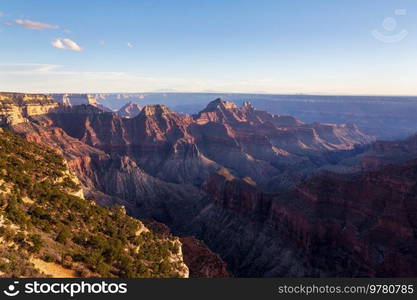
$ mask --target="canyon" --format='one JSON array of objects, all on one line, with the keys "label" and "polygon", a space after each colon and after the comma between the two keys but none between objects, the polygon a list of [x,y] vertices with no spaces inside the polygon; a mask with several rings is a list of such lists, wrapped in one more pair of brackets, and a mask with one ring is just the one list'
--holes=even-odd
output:
[{"label": "canyon", "polygon": [[156,93],[118,93],[94,94],[98,102],[112,109],[117,110],[128,102],[135,102],[142,106],[164,103],[176,111],[191,114],[195,114],[204,109],[207,103],[217,98],[222,98],[240,105],[249,100],[258,108],[273,113],[292,116],[309,123],[315,122],[340,124],[347,123],[354,123],[365,133],[384,140],[394,140],[403,139],[417,132],[417,124],[414,119],[417,112],[417,96],[356,96],[338,95],[278,94],[266,94],[222,93],[218,92],[204,93],[154,92]]},{"label": "canyon", "polygon": [[219,99],[212,101],[196,114],[177,113],[164,104],[146,105],[142,108],[128,104],[124,114],[105,109],[89,100],[85,103],[54,103],[49,95],[42,98],[45,106],[36,113],[26,113],[23,100],[31,96],[12,96],[2,93],[3,100],[13,107],[0,112],[9,121],[1,124],[30,141],[56,149],[64,156],[70,169],[81,183],[85,197],[102,206],[124,205],[129,216],[158,223],[180,238],[183,248],[185,261],[195,277],[318,277],[335,276],[356,277],[416,276],[417,257],[415,252],[417,225],[414,220],[416,215],[416,179],[417,140],[415,136],[402,141],[377,141],[354,124],[308,123],[291,116],[271,113],[257,109],[249,102],[244,102],[239,106],[232,102]]}]

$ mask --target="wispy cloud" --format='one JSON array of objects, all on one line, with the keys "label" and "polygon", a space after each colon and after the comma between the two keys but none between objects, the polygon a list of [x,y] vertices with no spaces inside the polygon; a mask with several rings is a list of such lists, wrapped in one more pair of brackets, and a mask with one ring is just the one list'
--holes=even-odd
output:
[{"label": "wispy cloud", "polygon": [[0,64],[0,68],[2,73],[19,74],[30,74],[41,73],[50,72],[61,67],[61,65],[47,64],[25,63],[21,63],[17,64]]},{"label": "wispy cloud", "polygon": [[220,80],[214,81],[202,78],[185,78],[153,77],[114,71],[102,72],[68,71],[65,66],[48,64],[26,64],[4,65],[0,65],[0,90],[35,92],[107,92],[122,91],[127,92],[150,91],[175,91],[194,92],[207,90],[226,91],[230,92],[237,91],[241,92],[257,90],[265,90],[265,83],[253,81],[231,82],[226,83]]},{"label": "wispy cloud", "polygon": [[128,42],[127,43],[127,47],[129,48],[133,48],[134,46],[132,43]]},{"label": "wispy cloud", "polygon": [[0,11],[0,17],[2,17],[6,15],[4,13]]},{"label": "wispy cloud", "polygon": [[14,25],[14,23],[10,22],[1,22],[2,25],[9,26],[9,27]]},{"label": "wispy cloud", "polygon": [[22,26],[27,29],[35,30],[50,29],[56,29],[60,27],[57,25],[48,24],[34,21],[28,20],[18,19],[14,22],[17,24]]},{"label": "wispy cloud", "polygon": [[224,80],[220,78],[213,79],[193,77],[183,78],[177,76],[173,77],[152,77],[144,75],[110,71],[105,72],[89,71],[91,72],[70,70],[64,65],[26,63],[24,64],[0,64],[0,91],[13,91],[49,93],[72,92],[76,93],[97,92],[126,92],[165,91],[192,92],[211,91],[230,93],[291,93],[300,92],[304,93],[347,94],[355,88],[358,94],[397,94],[399,83],[403,95],[411,95],[416,94],[415,83],[411,80],[400,79],[391,84],[387,84],[387,88],[381,92],[381,86],[379,82],[372,85],[366,82],[359,84],[355,81],[351,84],[335,85],[331,89],[319,91],[317,87],[319,82],[313,80],[311,84],[301,86],[291,83],[286,77],[276,78],[269,78]]},{"label": "wispy cloud", "polygon": [[52,46],[59,49],[75,51],[79,52],[83,50],[78,44],[70,39],[66,38],[58,38],[52,42]]}]

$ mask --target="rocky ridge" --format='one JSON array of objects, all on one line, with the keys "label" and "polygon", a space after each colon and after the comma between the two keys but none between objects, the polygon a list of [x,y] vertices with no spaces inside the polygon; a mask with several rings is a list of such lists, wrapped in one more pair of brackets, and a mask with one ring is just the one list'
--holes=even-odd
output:
[{"label": "rocky ridge", "polygon": [[[411,275],[415,257],[408,249],[414,248],[413,226],[404,221],[411,218],[393,195],[399,194],[401,199],[408,199],[412,188],[412,173],[392,172],[393,176],[400,176],[399,180],[389,177],[389,164],[405,164],[413,157],[414,138],[404,142],[373,142],[372,138],[364,135],[355,125],[307,124],[288,116],[274,115],[257,110],[248,102],[240,107],[217,98],[198,114],[192,116],[177,114],[164,105],[145,106],[135,118],[125,118],[98,110],[87,105],[70,107],[32,118],[32,122],[13,126],[14,130],[39,143],[48,143],[60,149],[67,159],[71,168],[84,186],[87,195],[95,196],[100,204],[123,204],[131,216],[156,220],[165,224],[176,234],[195,236],[221,257],[235,276],[255,277],[272,276],[382,276],[388,274]],[[384,238],[393,228],[399,228],[405,241]],[[192,256],[188,262],[203,275],[210,271],[196,267]],[[362,187],[363,194],[354,194],[356,185]],[[221,268],[216,268],[211,274],[222,274]],[[398,214],[402,218],[392,218],[391,214]],[[365,185],[375,180],[376,186]],[[382,198],[381,204],[372,196]],[[386,186],[378,192],[378,185]],[[373,239],[379,233],[382,238]]]},{"label": "rocky ridge", "polygon": [[137,103],[133,102],[128,102],[117,111],[117,114],[122,117],[132,118],[137,116],[140,112],[142,108]]},{"label": "rocky ridge", "polygon": [[12,93],[8,93],[0,92],[0,124],[5,125],[12,125],[28,121],[28,119],[32,116],[45,114],[54,109],[59,105],[54,101],[52,97],[46,95],[40,94],[30,94]]},{"label": "rocky ridge", "polygon": [[[102,208],[84,199],[78,182],[70,171],[63,157],[52,149],[28,142],[6,130],[0,129],[0,241],[0,273],[3,277],[16,277],[29,276],[41,277],[57,275],[75,277],[188,277],[189,271],[183,260],[181,243],[177,237],[159,235],[147,229],[140,221],[127,216],[123,207]],[[50,273],[51,268],[60,271]]]}]

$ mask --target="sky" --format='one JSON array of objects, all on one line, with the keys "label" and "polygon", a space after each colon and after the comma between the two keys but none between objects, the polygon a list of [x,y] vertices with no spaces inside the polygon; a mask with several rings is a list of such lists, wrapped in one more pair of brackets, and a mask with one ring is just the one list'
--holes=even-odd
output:
[{"label": "sky", "polygon": [[0,0],[0,91],[33,92],[170,92],[231,92],[292,94],[417,95],[417,0],[354,0],[346,1],[324,0],[134,0],[60,0]]}]

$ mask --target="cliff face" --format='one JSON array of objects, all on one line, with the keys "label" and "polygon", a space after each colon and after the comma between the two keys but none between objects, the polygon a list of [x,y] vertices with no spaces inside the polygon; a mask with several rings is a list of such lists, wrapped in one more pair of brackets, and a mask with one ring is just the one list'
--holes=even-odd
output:
[{"label": "cliff face", "polygon": [[[218,255],[214,253],[205,245],[203,241],[197,239],[191,236],[188,236],[180,238],[184,260],[189,270],[189,277],[194,278],[223,278],[230,277],[226,264]],[[171,229],[163,223],[157,222],[154,220],[145,220],[145,225],[152,230],[165,236],[169,236],[171,233]]]},{"label": "cliff face", "polygon": [[217,255],[211,251],[200,241],[192,237],[184,237],[180,239],[184,255],[184,261],[187,265],[190,270],[190,278],[226,278],[230,277],[225,262]]},{"label": "cliff face", "polygon": [[298,126],[303,124],[302,122],[292,117],[288,116],[272,115],[264,111],[259,111],[254,108],[250,102],[244,102],[240,109],[235,103],[222,100],[219,98],[208,104],[206,108],[200,112],[194,117],[198,124],[202,125],[211,122],[233,123],[237,124],[240,122],[244,123],[247,122],[258,125],[269,121],[275,125],[285,127]]},{"label": "cliff face", "polygon": [[373,139],[361,133],[354,125],[305,124],[291,117],[272,115],[255,109],[247,102],[240,109],[233,104],[220,100],[216,100],[209,104],[205,110],[193,117],[181,115],[173,112],[163,105],[145,106],[137,116],[129,119],[121,118],[114,114],[96,114],[92,108],[90,112],[80,114],[79,108],[66,109],[65,114],[58,111],[48,115],[51,125],[62,128],[69,135],[89,145],[114,155],[126,155],[137,162],[146,172],[165,181],[182,184],[186,183],[201,185],[209,174],[223,166],[242,177],[250,177],[259,184],[267,187],[270,183],[270,179],[276,177],[276,181],[284,181],[282,169],[304,169],[308,172],[319,164],[326,164],[325,152],[349,150],[358,145],[369,143]]},{"label": "cliff face", "polygon": [[[365,172],[349,177],[332,174],[324,174],[308,181],[298,187],[291,195],[300,202],[302,210],[307,226],[299,229],[300,243],[313,257],[322,256],[318,266],[324,268],[331,269],[335,258],[340,255],[348,258],[340,268],[340,273],[344,269],[348,275],[363,276],[416,276],[415,267],[417,263],[417,254],[414,250],[417,245],[416,224],[415,219],[417,207],[416,189],[417,185],[416,177],[417,161],[413,160],[403,164],[387,166],[377,170]],[[311,235],[311,227],[315,228],[316,236]],[[326,243],[331,240],[331,247]],[[294,220],[287,221],[294,224]]]},{"label": "cliff face", "polygon": [[[400,184],[411,174],[379,169],[389,163],[398,163],[397,155],[412,158],[416,142],[412,139],[403,143],[376,143],[366,145],[374,139],[362,134],[355,125],[307,124],[288,116],[274,115],[254,109],[249,102],[238,108],[235,104],[218,99],[209,104],[206,109],[193,116],[182,115],[174,112],[164,105],[145,106],[135,118],[124,118],[89,105],[59,108],[49,113],[31,118],[31,122],[13,126],[13,130],[25,135],[27,139],[59,149],[66,158],[71,169],[81,181],[87,199],[94,198],[97,203],[106,205],[123,204],[130,215],[140,218],[153,219],[168,225],[174,233],[183,236],[193,236],[204,241],[210,250],[189,239],[184,239],[184,258],[193,276],[225,276],[222,259],[234,275],[250,277],[275,276],[376,276],[413,274],[414,256],[407,249],[414,247],[414,237],[410,235],[412,226],[404,221],[411,218],[393,195],[399,194],[401,199],[408,199],[412,184]],[[403,242],[386,238],[395,229],[400,230]],[[321,173],[324,169],[346,174],[365,172],[355,176]],[[221,260],[217,260],[212,252],[220,254]],[[371,167],[370,160],[379,161]],[[217,267],[210,268],[209,263]]]},{"label": "cliff face", "polygon": [[93,95],[85,94],[74,94],[66,93],[64,94],[51,94],[51,97],[56,101],[61,104],[69,106],[84,105],[96,105],[97,103],[96,99]]},{"label": "cliff face", "polygon": [[95,96],[90,94],[78,94],[66,93],[64,94],[51,94],[50,96],[57,102],[67,107],[84,106],[92,106],[102,111],[107,112],[113,112],[112,110],[105,106],[100,103],[98,103]]},{"label": "cliff face", "polygon": [[45,114],[59,106],[53,99],[54,98],[41,94],[30,94],[10,93],[6,93],[0,92],[0,124],[7,124],[12,125],[24,122],[27,122],[29,117],[38,115]]},{"label": "cliff face", "polygon": [[[334,173],[325,173],[311,178],[291,190],[277,194],[268,194],[260,190],[250,182],[238,179],[223,171],[212,175],[205,184],[205,190],[214,204],[195,220],[194,233],[204,239],[213,250],[221,253],[231,269],[243,276],[328,276],[357,277],[416,276],[417,255],[414,250],[417,245],[416,224],[416,199],[417,183],[416,179],[417,161],[413,160],[404,164],[387,166],[380,169],[347,176]],[[230,245],[227,241],[232,239],[237,229],[244,232],[238,240],[238,245]],[[208,233],[204,229],[210,223],[215,224]]]},{"label": "cliff face", "polygon": [[327,166],[321,169],[340,173],[351,173],[375,170],[377,170],[385,166],[392,164],[400,164],[415,159],[417,156],[417,135],[413,135],[406,139],[398,141],[377,141],[359,149],[355,155],[349,155],[331,166]]},{"label": "cliff face", "polygon": [[117,111],[117,114],[122,117],[131,118],[136,117],[140,112],[142,108],[136,103],[132,102],[128,102]]}]

